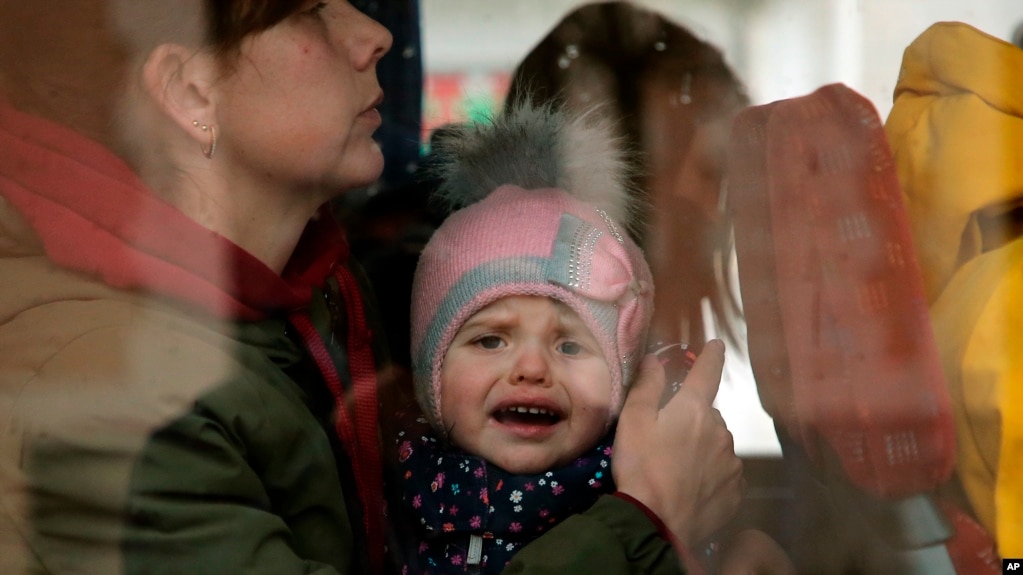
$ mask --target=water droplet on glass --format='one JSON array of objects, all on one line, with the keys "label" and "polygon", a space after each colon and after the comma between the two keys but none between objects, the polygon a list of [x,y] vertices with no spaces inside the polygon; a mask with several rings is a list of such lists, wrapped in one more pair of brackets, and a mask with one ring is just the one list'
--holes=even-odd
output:
[{"label": "water droplet on glass", "polygon": [[566,55],[571,59],[576,59],[579,55],[579,48],[575,45],[568,45],[566,48]]},{"label": "water droplet on glass", "polygon": [[692,83],[692,73],[687,73],[683,78],[679,100],[684,105],[690,104],[692,101],[691,93]]},{"label": "water droplet on glass", "polygon": [[665,51],[666,49],[666,43],[662,41],[659,41],[655,43],[654,47],[656,51]]},{"label": "water droplet on glass", "polygon": [[414,46],[406,46],[402,53],[403,58],[407,59],[411,59],[416,55],[417,51]]},{"label": "water droplet on glass", "polygon": [[558,62],[558,66],[562,69],[566,69],[570,66],[571,62],[569,58],[567,56],[563,56],[559,58]]},{"label": "water droplet on glass", "polygon": [[406,165],[405,169],[408,174],[415,173],[419,165],[415,162],[410,162]]}]

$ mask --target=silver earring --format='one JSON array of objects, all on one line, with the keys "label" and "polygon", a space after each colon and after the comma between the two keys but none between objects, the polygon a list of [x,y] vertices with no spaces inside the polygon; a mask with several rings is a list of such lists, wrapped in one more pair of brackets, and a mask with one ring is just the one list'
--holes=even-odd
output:
[{"label": "silver earring", "polygon": [[215,127],[211,125],[201,124],[196,120],[193,121],[193,126],[198,127],[203,131],[209,133],[209,145],[208,147],[200,143],[200,148],[205,157],[211,160],[216,150],[217,140]]}]

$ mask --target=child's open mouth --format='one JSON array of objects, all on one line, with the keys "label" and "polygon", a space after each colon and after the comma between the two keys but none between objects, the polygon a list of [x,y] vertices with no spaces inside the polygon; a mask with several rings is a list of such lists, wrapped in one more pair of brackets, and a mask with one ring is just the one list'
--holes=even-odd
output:
[{"label": "child's open mouth", "polygon": [[551,409],[533,406],[511,406],[497,410],[493,413],[492,417],[498,422],[505,425],[522,426],[548,426],[557,424],[562,418],[561,414]]}]

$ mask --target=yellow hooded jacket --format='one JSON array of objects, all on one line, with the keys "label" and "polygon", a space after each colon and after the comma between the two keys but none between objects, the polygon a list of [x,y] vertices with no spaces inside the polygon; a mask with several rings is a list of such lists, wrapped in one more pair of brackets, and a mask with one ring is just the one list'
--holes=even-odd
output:
[{"label": "yellow hooded jacket", "polygon": [[894,154],[924,278],[935,333],[956,415],[959,477],[977,517],[995,537],[1002,557],[1023,557],[1023,305],[1023,237],[995,226],[1008,215],[1019,214],[1023,205],[1023,50],[962,23],[945,22],[932,25],[906,49],[886,129]]}]

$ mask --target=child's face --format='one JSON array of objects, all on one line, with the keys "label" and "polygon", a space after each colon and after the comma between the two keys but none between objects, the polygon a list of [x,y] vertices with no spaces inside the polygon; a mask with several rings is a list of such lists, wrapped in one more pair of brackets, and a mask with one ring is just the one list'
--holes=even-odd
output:
[{"label": "child's face", "polygon": [[444,359],[441,374],[441,406],[444,426],[453,442],[463,449],[485,459],[511,473],[535,473],[569,463],[595,444],[607,429],[611,398],[611,374],[598,343],[578,315],[566,305],[546,297],[512,296],[494,302],[470,317],[456,335]]}]

